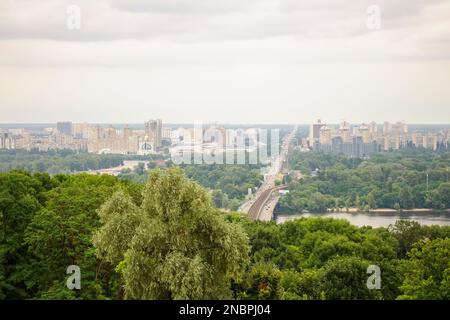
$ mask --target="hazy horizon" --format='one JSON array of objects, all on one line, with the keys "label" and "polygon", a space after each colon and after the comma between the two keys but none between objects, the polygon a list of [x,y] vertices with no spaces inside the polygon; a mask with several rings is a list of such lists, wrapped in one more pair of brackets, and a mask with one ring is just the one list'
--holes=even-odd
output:
[{"label": "hazy horizon", "polygon": [[[116,126],[140,126],[144,127],[145,122],[152,119],[149,118],[141,123],[113,122],[75,122],[67,119],[55,122],[22,122],[0,123],[0,128],[4,128],[10,126],[51,126],[56,127],[57,122],[61,122],[84,123],[90,125],[94,125],[107,126],[111,125]],[[197,124],[208,125],[238,126],[309,126],[314,123],[242,123],[234,122],[224,123],[215,121],[205,122],[194,122],[190,123],[184,122],[165,122],[163,118],[163,126],[185,126]],[[409,126],[430,126],[434,127],[445,126],[450,126],[450,123],[405,123]],[[353,122],[345,121],[351,125],[368,124],[371,122],[369,121],[359,121]],[[332,126],[338,126],[343,122],[335,122],[337,123],[322,121],[322,123]],[[383,126],[384,121],[375,123],[380,127]],[[386,122],[393,124],[400,121],[392,121],[386,120]]]}]

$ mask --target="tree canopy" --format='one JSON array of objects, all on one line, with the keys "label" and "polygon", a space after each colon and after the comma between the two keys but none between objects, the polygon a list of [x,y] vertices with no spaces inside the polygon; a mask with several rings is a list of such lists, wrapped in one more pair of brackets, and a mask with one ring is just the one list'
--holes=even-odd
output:
[{"label": "tree canopy", "polygon": [[[254,221],[239,213],[225,213],[214,207],[211,193],[184,175],[180,169],[152,170],[145,185],[123,180],[116,177],[81,174],[51,176],[45,173],[30,173],[18,170],[0,174],[0,299],[202,299],[206,298],[259,299],[449,299],[450,226],[424,226],[410,220],[400,220],[388,228],[357,227],[344,220],[325,218],[304,218],[282,223]],[[66,285],[68,265],[78,265],[81,271],[81,290],[69,290]],[[367,268],[371,265],[379,266],[381,271],[381,289],[369,290],[366,285]]]},{"label": "tree canopy", "polygon": [[238,278],[248,258],[248,239],[240,226],[224,220],[219,211],[212,206],[209,194],[196,183],[185,178],[180,170],[175,168],[164,171],[158,170],[152,171],[143,192],[143,201],[140,207],[134,205],[131,199],[122,192],[117,193],[103,205],[99,212],[103,225],[94,238],[94,244],[99,252],[99,256],[116,265],[124,280],[125,296],[131,299],[216,299],[230,297],[229,278]]},{"label": "tree canopy", "polygon": [[294,152],[290,160],[291,168],[303,172],[303,179],[290,183],[290,193],[281,199],[277,208],[277,212],[288,213],[299,213],[305,210],[311,212],[325,212],[330,209],[337,210],[353,207],[365,211],[378,208],[405,209],[423,208],[444,209],[450,209],[450,151],[433,152],[432,150],[405,150],[376,154],[367,159],[357,158],[350,158],[339,155],[323,154],[315,152]]}]

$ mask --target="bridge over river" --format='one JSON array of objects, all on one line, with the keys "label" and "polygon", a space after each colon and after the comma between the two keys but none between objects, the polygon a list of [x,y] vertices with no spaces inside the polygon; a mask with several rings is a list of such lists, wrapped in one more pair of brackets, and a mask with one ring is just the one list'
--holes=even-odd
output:
[{"label": "bridge over river", "polygon": [[270,221],[273,216],[273,212],[277,203],[279,199],[279,195],[278,191],[287,187],[287,185],[282,185],[284,186],[279,186],[268,189],[262,192],[256,199],[250,207],[248,212],[249,217],[255,220]]},{"label": "bridge over river", "polygon": [[287,188],[287,185],[276,186],[275,182],[278,175],[283,172],[287,171],[288,162],[287,160],[291,144],[297,130],[296,126],[293,131],[285,137],[282,143],[280,155],[275,160],[272,164],[268,174],[267,174],[264,182],[252,198],[241,206],[240,211],[248,214],[251,219],[267,221],[272,219],[274,210],[280,196],[278,191]]}]

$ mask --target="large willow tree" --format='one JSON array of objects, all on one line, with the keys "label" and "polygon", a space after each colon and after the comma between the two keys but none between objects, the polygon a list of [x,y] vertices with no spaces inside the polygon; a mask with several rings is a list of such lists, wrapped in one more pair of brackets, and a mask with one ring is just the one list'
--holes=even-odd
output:
[{"label": "large willow tree", "polygon": [[93,238],[99,257],[116,265],[124,280],[125,298],[130,299],[217,299],[230,298],[230,279],[239,277],[248,260],[249,247],[247,236],[239,225],[225,221],[221,215],[212,205],[208,192],[194,182],[185,178],[179,169],[174,168],[165,171],[157,170],[152,171],[143,192],[143,200],[140,207],[136,206],[130,197],[122,192],[115,193],[100,209],[99,214],[103,225]]}]

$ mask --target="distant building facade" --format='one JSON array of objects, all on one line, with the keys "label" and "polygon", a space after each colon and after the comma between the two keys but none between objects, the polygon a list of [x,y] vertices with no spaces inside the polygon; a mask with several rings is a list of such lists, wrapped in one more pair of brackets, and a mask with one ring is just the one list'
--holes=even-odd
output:
[{"label": "distant building facade", "polygon": [[[374,122],[353,126],[344,121],[338,127],[334,127],[319,122],[311,126],[311,130],[308,142],[314,141],[311,148],[316,151],[337,154],[343,154],[352,157],[367,157],[374,153],[382,151],[396,150],[408,147],[427,148],[435,150],[450,147],[449,130],[442,130],[439,132],[417,132],[409,133],[408,126],[405,122],[392,123],[384,122],[382,126],[382,131],[378,130],[378,125]],[[319,129],[319,137],[317,140],[317,132]]]},{"label": "distant building facade", "polygon": [[309,141],[310,145],[312,145],[317,142],[319,141],[320,137],[321,129],[326,125],[322,123],[320,119],[317,121],[318,122],[311,125],[310,130]]},{"label": "distant building facade", "polygon": [[162,135],[162,122],[161,118],[156,120],[151,120],[145,123],[145,134],[148,138],[148,142],[149,140],[155,148],[159,148],[161,147]]},{"label": "distant building facade", "polygon": [[67,135],[72,136],[73,134],[73,127],[72,122],[57,122],[57,131],[58,133]]}]

